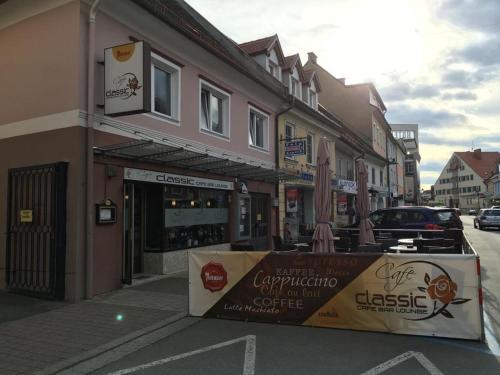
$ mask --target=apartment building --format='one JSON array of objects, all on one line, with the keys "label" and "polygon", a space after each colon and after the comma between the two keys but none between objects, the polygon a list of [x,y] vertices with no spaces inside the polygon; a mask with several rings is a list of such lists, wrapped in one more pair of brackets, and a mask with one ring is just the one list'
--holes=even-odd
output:
[{"label": "apartment building", "polygon": [[500,158],[500,152],[485,152],[480,149],[475,149],[474,151],[460,152],[454,152],[440,174],[434,185],[435,197],[435,202],[442,205],[451,207],[455,207],[465,210],[473,209],[477,210],[481,208],[488,207],[494,202],[494,191],[488,192],[488,183],[498,170],[498,165]]}]

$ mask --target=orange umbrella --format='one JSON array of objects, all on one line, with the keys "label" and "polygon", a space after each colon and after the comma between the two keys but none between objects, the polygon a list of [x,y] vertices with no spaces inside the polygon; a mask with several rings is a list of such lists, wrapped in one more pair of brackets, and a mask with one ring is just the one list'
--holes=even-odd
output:
[{"label": "orange umbrella", "polygon": [[328,141],[322,138],[319,143],[318,148],[315,188],[315,201],[316,227],[313,236],[313,252],[324,253],[334,252],[333,239],[333,235],[329,223],[331,212],[331,183],[330,160],[330,147]]}]

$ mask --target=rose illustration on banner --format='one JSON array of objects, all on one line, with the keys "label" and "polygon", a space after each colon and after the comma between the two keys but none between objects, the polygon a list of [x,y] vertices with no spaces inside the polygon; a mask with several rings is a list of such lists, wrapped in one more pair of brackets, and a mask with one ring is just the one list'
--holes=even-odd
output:
[{"label": "rose illustration on banner", "polygon": [[457,290],[457,284],[450,279],[444,275],[441,275],[436,278],[430,282],[427,292],[432,299],[437,299],[444,304],[448,304],[452,301],[456,294]]},{"label": "rose illustration on banner", "polygon": [[[422,292],[426,292],[433,301],[434,299],[434,305],[433,312],[427,319],[435,316],[441,314],[447,318],[454,318],[454,316],[446,309],[449,304],[462,304],[471,300],[469,299],[459,298],[455,298],[458,290],[457,285],[445,271],[444,274],[440,275],[432,280],[426,272],[424,280],[428,288],[422,287],[417,288]],[[438,301],[442,303],[443,307],[437,308],[437,303]]]}]

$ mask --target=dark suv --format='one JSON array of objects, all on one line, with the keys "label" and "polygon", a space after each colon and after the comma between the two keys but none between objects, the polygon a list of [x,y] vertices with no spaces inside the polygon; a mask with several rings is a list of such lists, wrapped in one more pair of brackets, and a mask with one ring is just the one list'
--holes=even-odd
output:
[{"label": "dark suv", "polygon": [[403,207],[397,207],[380,209],[370,213],[370,218],[376,229],[424,229],[435,230],[451,228],[463,229],[463,225],[455,209],[451,208],[441,208],[414,206],[405,206]]}]

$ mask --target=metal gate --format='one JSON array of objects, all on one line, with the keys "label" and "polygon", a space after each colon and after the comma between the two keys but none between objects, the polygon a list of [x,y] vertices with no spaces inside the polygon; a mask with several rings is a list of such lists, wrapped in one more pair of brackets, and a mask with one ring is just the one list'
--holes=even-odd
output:
[{"label": "metal gate", "polygon": [[46,298],[57,299],[64,299],[65,287],[66,224],[66,203],[67,163],[61,162],[53,164],[12,169],[9,170],[8,192],[8,202],[6,268],[6,283],[8,288],[14,291]]}]

